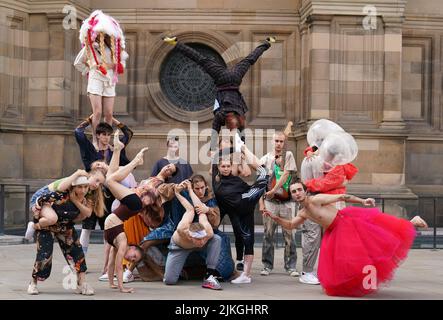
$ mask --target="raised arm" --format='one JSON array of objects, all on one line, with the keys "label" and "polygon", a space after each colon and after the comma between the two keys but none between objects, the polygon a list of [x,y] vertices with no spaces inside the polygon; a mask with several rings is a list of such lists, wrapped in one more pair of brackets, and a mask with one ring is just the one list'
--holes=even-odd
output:
[{"label": "raised arm", "polygon": [[241,162],[239,166],[238,165],[238,170],[239,176],[244,177],[249,177],[252,173],[252,172],[249,166],[246,162],[246,158],[245,158],[244,154],[241,154]]},{"label": "raised arm", "polygon": [[194,211],[194,208],[192,204],[184,197],[180,194],[180,190],[178,186],[176,186],[175,191],[175,195],[179,201],[185,209],[187,211]]},{"label": "raised arm", "polygon": [[78,125],[74,132],[75,138],[80,150],[81,158],[86,171],[90,171],[93,159],[90,158],[90,153],[96,152],[95,148],[91,142],[87,137],[85,133],[86,128],[91,125],[91,117],[88,117],[82,122]]},{"label": "raised arm", "polygon": [[78,170],[71,175],[71,176],[64,178],[59,182],[58,183],[54,182],[53,187],[55,191],[63,192],[68,190],[76,179],[81,176],[88,176],[88,173],[84,170],[78,169]]},{"label": "raised arm", "polygon": [[217,228],[220,223],[220,211],[217,205],[216,204],[215,199],[211,200],[212,201],[210,205],[207,205],[200,200],[197,195],[193,191],[191,183],[189,181],[189,187],[187,183],[186,184],[187,189],[193,203],[196,213],[200,215],[205,214],[206,215],[209,222],[213,228]]},{"label": "raised arm", "polygon": [[157,191],[161,197],[162,203],[164,203],[173,199],[176,195],[176,190],[179,192],[183,191],[183,187],[180,183],[180,185],[172,183],[163,183],[157,187]]},{"label": "raised arm", "polygon": [[121,122],[114,118],[112,120],[115,125],[122,131],[123,135],[123,136],[120,140],[126,147],[130,142],[133,136],[133,132],[131,129]]},{"label": "raised arm", "polygon": [[182,195],[177,192],[176,194],[177,198],[182,204],[185,207],[186,211],[184,214],[177,227],[177,231],[181,236],[185,236],[186,230],[188,230],[194,218],[195,214],[194,208],[192,206]]},{"label": "raised arm", "polygon": [[350,203],[357,203],[361,204],[365,206],[375,206],[375,200],[372,198],[363,199],[352,195],[344,194],[333,195],[325,194],[318,194],[311,198],[311,202],[314,204],[319,205],[326,205],[334,203],[340,201],[344,201]]},{"label": "raised arm", "polygon": [[214,234],[213,229],[213,228],[209,222],[207,216],[208,215],[201,213],[203,214],[199,214],[198,219],[199,219],[199,223],[204,227],[207,234],[207,236],[205,236],[209,239],[212,238]]}]

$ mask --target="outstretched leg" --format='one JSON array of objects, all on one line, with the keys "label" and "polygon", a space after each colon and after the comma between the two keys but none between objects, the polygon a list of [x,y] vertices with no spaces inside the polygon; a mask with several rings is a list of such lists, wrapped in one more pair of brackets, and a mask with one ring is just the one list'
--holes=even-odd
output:
[{"label": "outstretched leg", "polygon": [[144,152],[148,150],[147,146],[141,150],[128,165],[120,168],[116,171],[112,173],[107,175],[106,182],[108,188],[115,197],[116,199],[120,200],[129,195],[135,192],[119,183],[122,180],[127,176],[138,166],[143,164],[143,158]]},{"label": "outstretched leg", "polygon": [[182,54],[195,62],[199,65],[215,80],[220,77],[221,72],[226,70],[226,66],[212,59],[201,54],[196,50],[185,44],[177,41],[177,37],[166,37],[162,40],[172,45],[175,45],[175,49],[182,53]]},{"label": "outstretched leg", "polygon": [[238,80],[242,79],[251,66],[255,63],[266,50],[270,48],[271,44],[275,42],[275,38],[271,37],[269,37],[262,43],[253,50],[250,54],[235,65],[232,70],[235,75],[239,77]]}]

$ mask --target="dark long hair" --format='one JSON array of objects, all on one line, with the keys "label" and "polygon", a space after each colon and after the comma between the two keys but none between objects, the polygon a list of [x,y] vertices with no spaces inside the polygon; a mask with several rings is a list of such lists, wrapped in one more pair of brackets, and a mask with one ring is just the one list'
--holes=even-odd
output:
[{"label": "dark long hair", "polygon": [[151,204],[145,207],[144,206],[143,213],[145,214],[154,222],[159,225],[162,221],[164,216],[164,210],[163,210],[161,198],[159,194],[155,188],[147,188],[143,190],[139,197],[141,198],[148,197],[151,199]]}]

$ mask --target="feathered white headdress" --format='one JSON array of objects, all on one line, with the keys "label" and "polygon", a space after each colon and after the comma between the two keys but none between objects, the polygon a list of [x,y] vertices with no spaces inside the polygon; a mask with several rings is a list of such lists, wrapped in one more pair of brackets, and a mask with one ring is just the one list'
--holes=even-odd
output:
[{"label": "feathered white headdress", "polygon": [[88,18],[83,21],[80,31],[79,39],[83,46],[85,46],[88,53],[89,59],[94,61],[99,66],[98,68],[105,76],[107,72],[105,67],[99,63],[92,45],[98,36],[99,36],[102,57],[101,61],[106,64],[106,58],[104,48],[104,41],[105,35],[109,35],[111,42],[111,58],[115,66],[116,72],[120,74],[123,73],[122,56],[122,52],[125,48],[125,38],[122,30],[118,22],[110,16],[105,14],[100,10],[95,10]]}]

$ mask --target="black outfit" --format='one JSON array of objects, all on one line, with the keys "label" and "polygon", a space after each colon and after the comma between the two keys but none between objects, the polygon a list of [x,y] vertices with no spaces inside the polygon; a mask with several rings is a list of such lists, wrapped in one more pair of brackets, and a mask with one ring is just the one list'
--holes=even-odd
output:
[{"label": "black outfit", "polygon": [[120,205],[115,209],[113,213],[123,222],[136,215],[143,209],[143,204],[140,198],[137,194],[133,193],[126,196],[120,200]]},{"label": "black outfit", "polygon": [[193,174],[193,171],[191,165],[181,158],[176,161],[171,161],[167,159],[163,158],[159,160],[154,164],[151,174],[151,178],[157,176],[163,167],[170,164],[175,164],[177,171],[174,175],[166,180],[165,183],[172,183],[179,184],[185,180],[190,178]]},{"label": "black outfit", "polygon": [[[97,151],[91,142],[87,137],[85,133],[85,129],[90,125],[90,121],[83,121],[75,130],[75,137],[80,149],[81,157],[86,171],[90,172],[91,168],[91,164],[95,161],[100,160],[105,160],[105,162],[109,164],[112,157],[113,152],[109,149],[105,151]],[[122,132],[124,136],[119,139],[126,147],[130,142],[134,133],[124,124],[120,123],[118,127]],[[125,153],[125,147],[121,152],[119,165],[122,166],[126,165],[130,162]]]},{"label": "black outfit", "polygon": [[[136,215],[143,209],[143,204],[140,199],[138,195],[133,193],[126,196],[120,200],[120,205],[115,209],[113,213],[123,222]],[[124,227],[123,223],[115,226],[111,228],[104,230],[104,237],[107,242],[111,245],[115,247],[114,240],[120,233],[124,233]]]},{"label": "black outfit", "polygon": [[[85,120],[75,130],[75,137],[80,149],[80,153],[85,170],[89,172],[91,169],[91,164],[95,161],[100,160],[104,160],[109,165],[113,152],[109,149],[105,151],[97,151],[91,142],[87,137],[85,133],[86,128],[90,125],[90,120]],[[87,218],[83,220],[81,229],[94,230],[97,223],[97,221],[102,231],[104,228],[104,223],[107,216],[111,211],[112,203],[115,199],[109,189],[103,186],[104,199],[106,211],[104,216],[100,218],[93,213]],[[119,139],[126,147],[132,139],[133,133],[126,125],[120,123],[118,127],[122,132],[124,136]],[[126,165],[130,162],[126,155],[125,148],[121,151],[119,165],[122,166]]]},{"label": "black outfit", "polygon": [[266,50],[270,48],[270,43],[266,41],[261,44],[257,47],[246,57],[229,69],[223,64],[209,57],[204,56],[194,49],[180,42],[176,44],[175,49],[198,64],[211,76],[215,83],[217,89],[216,98],[220,106],[218,109],[214,110],[214,118],[212,126],[214,131],[211,137],[211,150],[215,150],[217,146],[217,141],[215,132],[218,134],[225,123],[226,118],[228,114],[233,112],[243,118],[240,122],[239,129],[241,133],[240,136],[244,139],[243,133],[244,127],[244,117],[248,109],[243,97],[239,90],[243,78],[249,69]]},{"label": "black outfit", "polygon": [[221,216],[228,214],[231,220],[236,240],[237,260],[242,260],[242,252],[244,246],[244,255],[253,255],[254,237],[254,213],[255,207],[260,198],[266,191],[268,180],[265,167],[258,167],[256,181],[251,187],[238,176],[223,176],[219,173],[217,164],[213,164],[212,171],[212,184],[214,193],[221,212]]},{"label": "black outfit", "polygon": [[[52,262],[54,239],[57,239],[63,254],[68,264],[72,265],[77,272],[86,272],[87,268],[85,260],[84,253],[74,226],[74,221],[81,212],[69,199],[67,192],[52,192],[40,197],[38,201],[39,205],[49,201],[55,201],[52,206],[58,216],[58,220],[56,224],[44,230],[36,230],[37,249],[37,253],[33,271],[32,277],[40,281],[47,279],[50,275],[52,267]],[[38,222],[35,218],[34,222]]]}]

